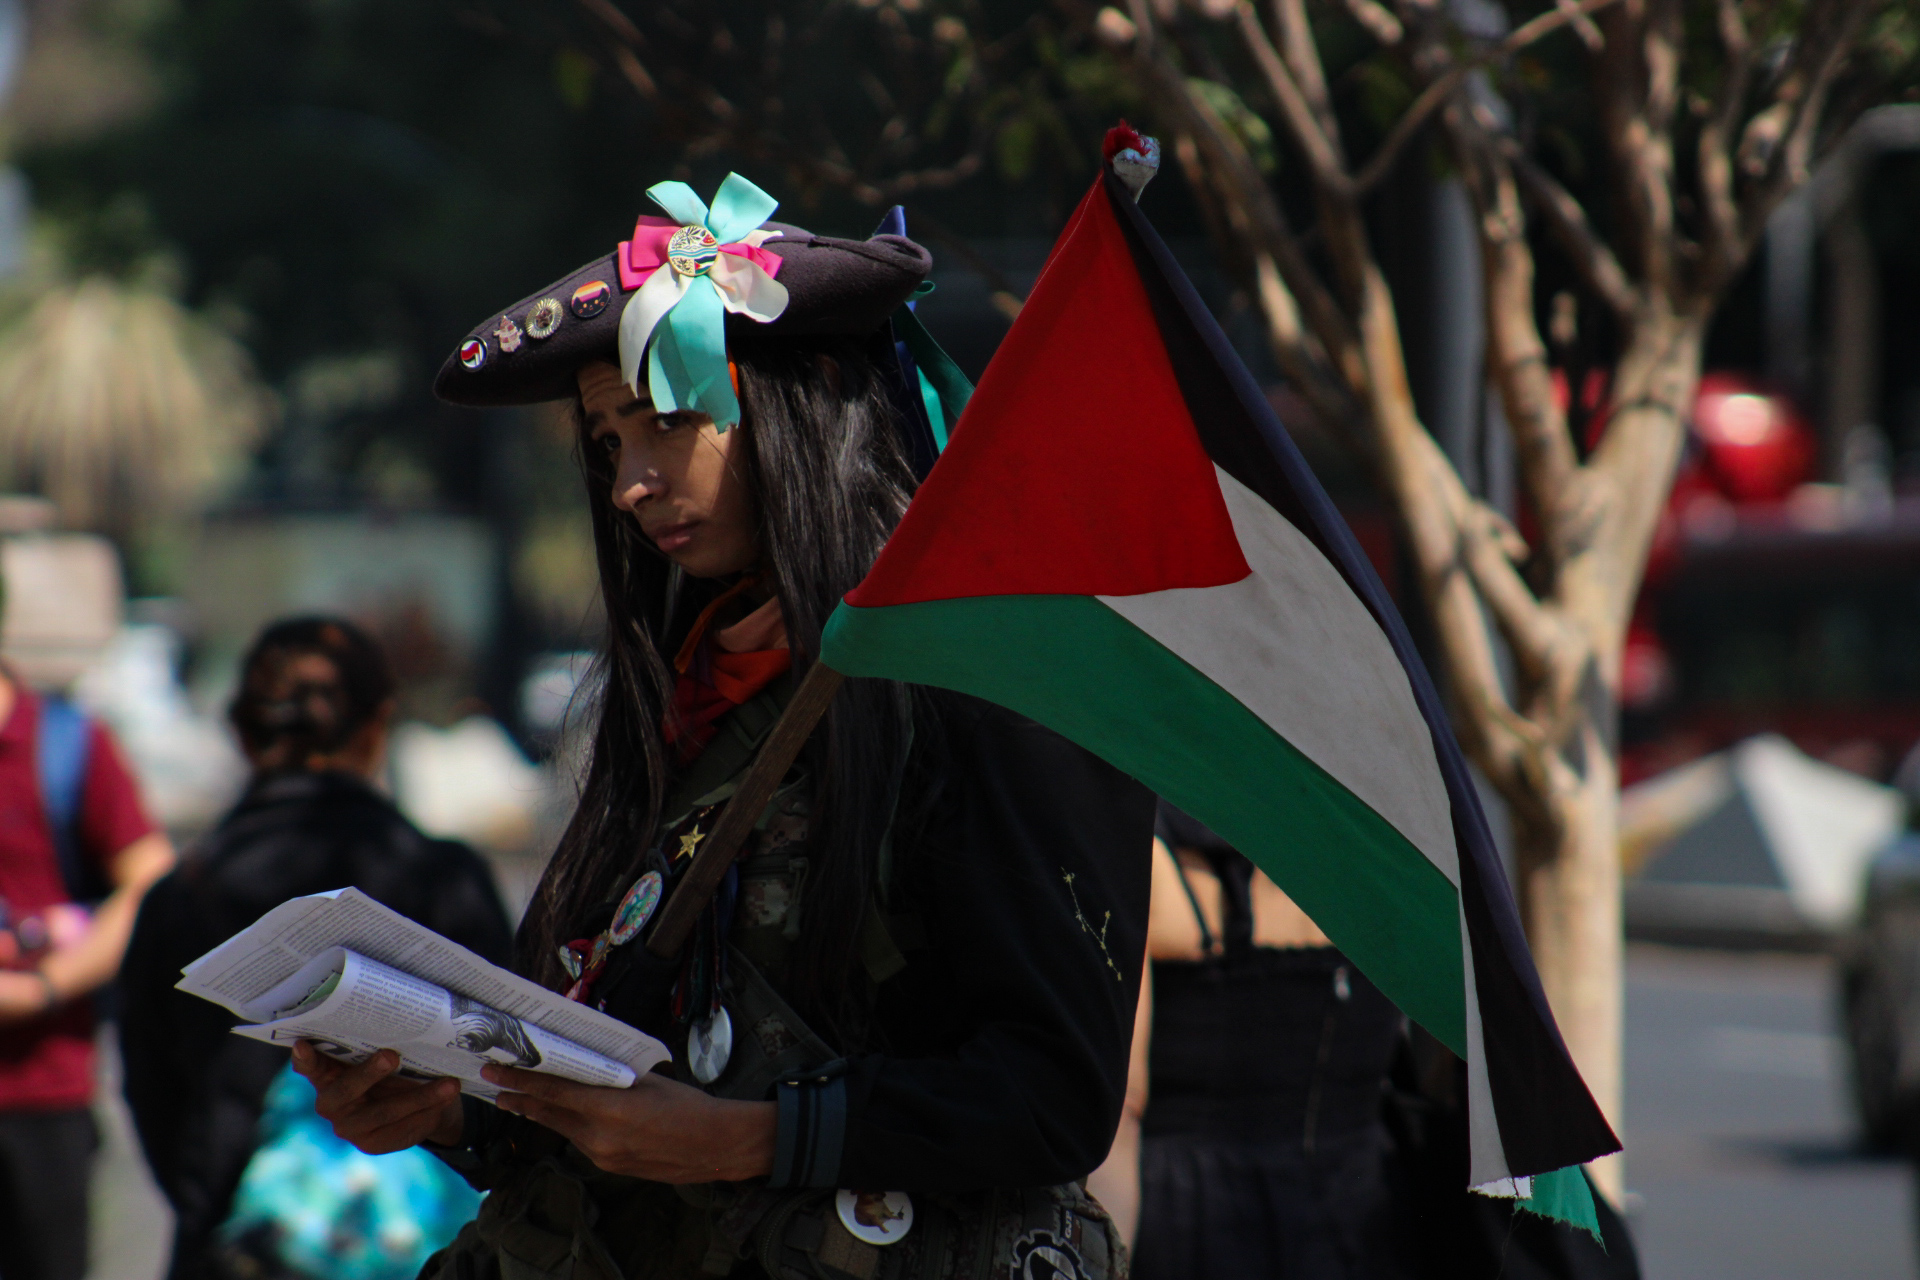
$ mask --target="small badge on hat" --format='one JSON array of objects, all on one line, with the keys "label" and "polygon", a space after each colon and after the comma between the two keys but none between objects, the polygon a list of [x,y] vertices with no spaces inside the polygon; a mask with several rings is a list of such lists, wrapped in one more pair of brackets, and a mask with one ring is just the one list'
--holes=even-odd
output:
[{"label": "small badge on hat", "polygon": [[487,350],[484,342],[478,339],[468,339],[460,348],[458,355],[461,365],[469,371],[476,371],[484,365],[487,357]]},{"label": "small badge on hat", "polygon": [[584,320],[593,318],[605,311],[611,299],[611,288],[605,281],[593,280],[577,288],[571,296],[569,307],[576,318]]},{"label": "small badge on hat", "polygon": [[561,304],[556,298],[546,297],[537,300],[529,310],[525,324],[526,335],[535,340],[543,340],[550,337],[559,327],[565,314]]},{"label": "small badge on hat", "polygon": [[914,1208],[909,1193],[902,1191],[883,1192],[840,1189],[835,1196],[836,1213],[842,1225],[857,1239],[870,1245],[887,1246],[904,1239],[911,1229],[914,1219]]},{"label": "small badge on hat", "polygon": [[522,330],[510,317],[502,315],[493,332],[503,353],[511,353],[517,350],[522,342]]},{"label": "small badge on hat", "polygon": [[710,274],[718,255],[718,241],[711,231],[701,225],[686,225],[675,232],[669,241],[666,258],[673,271],[691,278]]}]

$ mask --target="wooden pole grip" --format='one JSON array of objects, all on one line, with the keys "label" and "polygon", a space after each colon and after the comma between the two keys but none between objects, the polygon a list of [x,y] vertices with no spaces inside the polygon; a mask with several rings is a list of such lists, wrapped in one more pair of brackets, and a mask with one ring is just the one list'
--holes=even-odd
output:
[{"label": "wooden pole grip", "polygon": [[705,907],[710,901],[808,737],[846,677],[817,661],[805,676],[745,774],[666,903],[645,945],[652,954],[667,959],[679,954]]}]

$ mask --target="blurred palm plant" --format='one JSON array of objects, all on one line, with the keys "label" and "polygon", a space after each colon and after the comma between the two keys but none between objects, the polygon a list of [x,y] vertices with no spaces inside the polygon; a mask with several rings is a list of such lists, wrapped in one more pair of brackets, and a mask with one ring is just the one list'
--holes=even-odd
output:
[{"label": "blurred palm plant", "polygon": [[40,491],[56,503],[62,524],[99,530],[125,542],[140,530],[194,516],[235,475],[274,409],[240,344],[151,284],[94,276],[41,291],[16,323],[0,334],[0,478],[10,488]]}]

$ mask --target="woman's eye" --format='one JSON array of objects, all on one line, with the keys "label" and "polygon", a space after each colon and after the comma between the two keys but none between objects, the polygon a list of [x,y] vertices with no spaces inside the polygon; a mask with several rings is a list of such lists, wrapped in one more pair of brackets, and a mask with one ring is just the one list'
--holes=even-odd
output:
[{"label": "woman's eye", "polygon": [[614,433],[609,433],[596,438],[596,442],[603,450],[609,454],[617,453],[620,448],[620,437]]},{"label": "woman's eye", "polygon": [[657,416],[655,420],[656,430],[664,434],[696,423],[701,416],[692,410],[674,410]]}]

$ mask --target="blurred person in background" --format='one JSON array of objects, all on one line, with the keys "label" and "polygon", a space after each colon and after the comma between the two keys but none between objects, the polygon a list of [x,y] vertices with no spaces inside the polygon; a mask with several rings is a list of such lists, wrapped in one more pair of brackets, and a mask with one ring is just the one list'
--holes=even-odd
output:
[{"label": "blurred person in background", "polygon": [[0,668],[0,1276],[8,1280],[80,1280],[87,1268],[88,1182],[98,1140],[93,1118],[95,1014],[89,996],[114,978],[144,893],[174,865],[172,846],[151,822],[110,732],[64,701],[35,695],[14,672]]},{"label": "blurred person in background", "polygon": [[1399,1251],[1407,1208],[1391,1174],[1391,1140],[1381,1112],[1385,1086],[1405,1019],[1273,882],[1202,824],[1162,801],[1157,824],[1148,944],[1149,973],[1139,1002],[1127,1110],[1112,1154],[1088,1185],[1135,1239],[1132,1274],[1138,1280],[1359,1280],[1417,1275]]},{"label": "blurred person in background", "polygon": [[1157,815],[1145,981],[1137,1013],[1126,1106],[1109,1158],[1087,1183],[1132,1243],[1132,1280],[1405,1280],[1486,1276],[1514,1280],[1638,1280],[1637,1258],[1623,1223],[1603,1197],[1594,1194],[1604,1246],[1584,1233],[1468,1191],[1464,1064],[1414,1027],[1274,882],[1208,827],[1162,800]]},{"label": "blurred person in background", "polygon": [[[512,933],[486,864],[464,845],[422,835],[377,788],[394,710],[394,680],[382,649],[358,628],[340,619],[308,616],[272,624],[252,644],[229,715],[252,768],[252,781],[232,811],[149,895],[140,913],[123,971],[125,1088],[146,1157],[177,1216],[171,1277],[304,1274],[347,1280],[411,1274],[470,1215],[475,1199],[462,1183],[429,1157],[380,1165],[342,1147],[312,1114],[312,1092],[280,1048],[227,1034],[235,1019],[226,1010],[173,990],[182,967],[290,898],[352,886],[497,964],[509,956]],[[356,1208],[344,1200],[357,1185],[365,1192]]]}]

